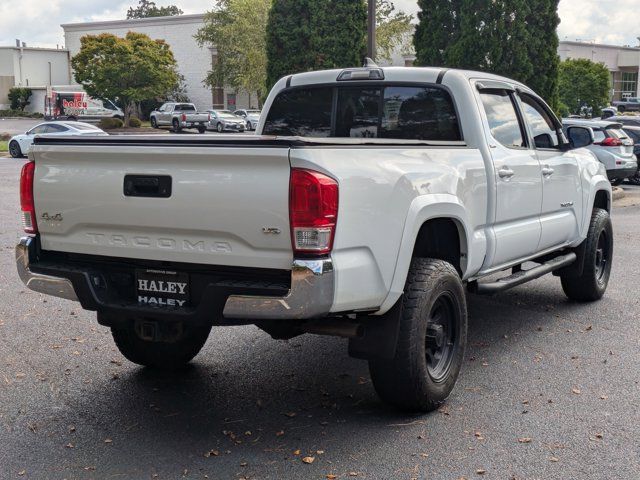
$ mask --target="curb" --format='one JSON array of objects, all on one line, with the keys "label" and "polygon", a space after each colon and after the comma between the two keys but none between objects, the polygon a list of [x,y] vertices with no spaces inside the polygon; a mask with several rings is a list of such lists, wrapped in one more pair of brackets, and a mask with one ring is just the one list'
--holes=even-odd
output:
[{"label": "curb", "polygon": [[625,192],[622,188],[618,187],[614,187],[613,190],[612,199],[613,201],[617,201],[625,197]]}]

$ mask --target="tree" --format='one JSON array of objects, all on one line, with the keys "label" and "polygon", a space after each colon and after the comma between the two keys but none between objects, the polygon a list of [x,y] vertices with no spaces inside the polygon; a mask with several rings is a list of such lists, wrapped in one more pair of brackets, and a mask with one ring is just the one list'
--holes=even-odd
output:
[{"label": "tree", "polygon": [[399,50],[403,50],[402,54],[411,49],[409,42],[410,34],[413,30],[412,20],[413,16],[409,15],[402,11],[396,11],[395,5],[389,0],[376,0],[376,59],[391,61],[393,53]]},{"label": "tree", "polygon": [[153,40],[146,35],[130,31],[124,39],[111,34],[104,34],[82,37],[80,52],[71,59],[76,81],[81,84],[91,97],[118,99],[124,107],[125,115],[125,125],[128,126],[132,110],[137,102],[160,97],[165,97],[179,86],[179,76],[175,59],[168,45],[162,40]]},{"label": "tree", "polygon": [[184,12],[174,5],[163,7],[157,7],[154,1],[146,0],[139,0],[139,4],[136,8],[130,7],[127,13],[127,19],[135,19],[152,17],[171,16],[182,15]]},{"label": "tree", "polygon": [[558,41],[556,29],[560,21],[557,12],[558,0],[419,0],[420,11],[418,15],[419,21],[414,38],[417,64],[461,68],[491,72],[509,77],[529,85],[555,107],[557,102],[557,65],[559,60],[557,55]]},{"label": "tree", "polygon": [[366,27],[367,9],[363,0],[274,0],[268,19],[267,28],[267,85],[269,89],[280,78],[290,74],[312,70],[350,67],[361,64],[366,52]]},{"label": "tree", "polygon": [[416,65],[431,66],[448,66],[447,56],[449,48],[456,43],[461,34],[460,23],[460,13],[462,0],[418,0],[419,11],[417,15],[419,22],[414,33],[414,44],[416,52]]},{"label": "tree", "polygon": [[266,27],[272,0],[217,0],[216,8],[206,14],[204,27],[200,28],[195,37],[200,46],[211,45],[217,49],[217,61],[205,79],[205,84],[213,88],[224,85],[256,95],[260,102],[266,95],[267,80]]},{"label": "tree", "polygon": [[30,99],[32,95],[32,91],[30,88],[22,87],[14,87],[9,89],[8,96],[10,103],[10,108],[13,110],[17,110],[24,111],[25,107],[30,104]]},{"label": "tree", "polygon": [[570,114],[579,114],[583,106],[592,107],[594,116],[601,114],[601,109],[609,103],[611,86],[610,81],[610,73],[605,65],[601,63],[596,63],[586,59],[569,59],[560,63],[559,72],[559,94],[560,102],[568,107]]}]

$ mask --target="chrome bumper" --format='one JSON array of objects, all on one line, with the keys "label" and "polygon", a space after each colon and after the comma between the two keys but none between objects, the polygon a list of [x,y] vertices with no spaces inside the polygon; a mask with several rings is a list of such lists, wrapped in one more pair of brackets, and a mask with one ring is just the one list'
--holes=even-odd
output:
[{"label": "chrome bumper", "polygon": [[35,241],[33,237],[23,237],[20,241],[15,250],[16,263],[19,276],[23,283],[31,290],[53,296],[75,301],[78,301],[76,293],[72,284],[69,279],[50,276],[34,273],[30,269],[29,251],[31,243]]},{"label": "chrome bumper", "polygon": [[291,288],[289,294],[283,297],[230,296],[227,301],[223,313],[224,318],[237,319],[266,320],[291,319],[306,319],[320,317],[328,314],[333,304],[335,283],[332,259],[323,259],[321,260],[294,260],[292,271]]},{"label": "chrome bumper", "polygon": [[[330,258],[319,260],[294,260],[291,275],[291,287],[287,296],[279,297],[232,295],[227,298],[222,317],[231,319],[254,320],[310,319],[324,316],[329,313],[333,304],[335,282],[333,264]],[[21,239],[15,250],[17,268],[20,278],[29,289],[52,296],[78,301],[78,297],[70,279],[34,273],[30,268],[30,250],[34,250],[35,239],[30,236]]]}]

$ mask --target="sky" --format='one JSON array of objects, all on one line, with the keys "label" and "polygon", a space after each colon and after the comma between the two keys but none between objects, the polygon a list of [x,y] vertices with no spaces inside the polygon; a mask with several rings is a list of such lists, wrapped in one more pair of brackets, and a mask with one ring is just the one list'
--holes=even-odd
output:
[{"label": "sky", "polygon": [[[59,24],[103,20],[115,20],[125,18],[128,7],[137,4],[136,0],[0,0],[0,46],[8,46],[15,45],[15,39],[19,39],[31,46],[54,47],[64,44],[64,36]],[[614,1],[592,0],[561,0],[559,10],[562,22],[558,32],[561,40],[579,40],[619,45],[638,45],[640,30],[636,28],[634,19],[640,10],[640,0],[618,0]],[[214,0],[156,0],[156,4],[160,6],[171,4],[177,5],[186,13],[201,13],[211,8]],[[394,0],[395,6],[411,14],[417,12],[417,2],[413,0]]]}]

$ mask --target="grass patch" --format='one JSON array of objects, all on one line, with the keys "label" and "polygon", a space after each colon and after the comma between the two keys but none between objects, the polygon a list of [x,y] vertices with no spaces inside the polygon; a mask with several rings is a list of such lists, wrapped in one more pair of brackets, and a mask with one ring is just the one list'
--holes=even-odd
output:
[{"label": "grass patch", "polygon": [[8,141],[0,141],[0,152],[7,152],[8,150]]}]

